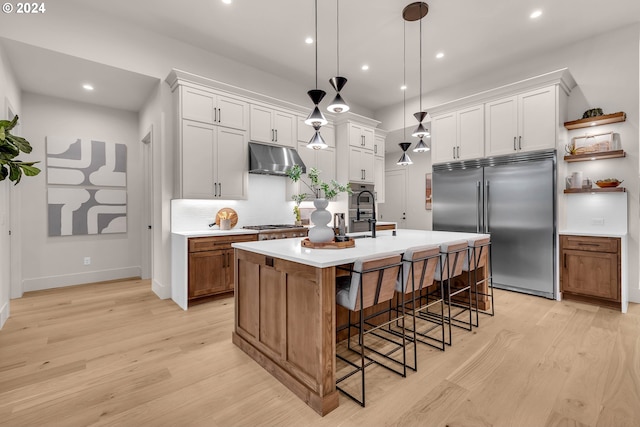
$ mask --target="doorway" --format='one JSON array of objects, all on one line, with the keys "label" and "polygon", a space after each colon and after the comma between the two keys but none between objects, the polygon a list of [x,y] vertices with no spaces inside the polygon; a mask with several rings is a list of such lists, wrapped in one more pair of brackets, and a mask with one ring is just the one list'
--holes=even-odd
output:
[{"label": "doorway", "polygon": [[406,228],[406,199],[407,177],[407,173],[406,169],[399,169],[395,170],[388,170],[385,174],[385,187],[389,189],[399,189],[399,191],[385,191],[385,202],[381,208],[381,218],[384,218],[384,221],[397,222],[397,228]]},{"label": "doorway", "polygon": [[141,247],[142,251],[141,256],[141,279],[148,279],[152,277],[153,265],[153,163],[153,128],[151,127],[148,132],[142,140],[143,176],[143,202],[141,224]]}]

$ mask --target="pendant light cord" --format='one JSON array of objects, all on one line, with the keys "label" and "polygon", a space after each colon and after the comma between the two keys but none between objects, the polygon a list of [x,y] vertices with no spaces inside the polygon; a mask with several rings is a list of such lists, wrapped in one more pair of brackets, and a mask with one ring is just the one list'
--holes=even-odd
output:
[{"label": "pendant light cord", "polygon": [[339,0],[336,0],[336,24],[337,30],[336,28],[337,38],[336,46],[337,58],[337,76],[340,76],[339,67]]},{"label": "pendant light cord", "polygon": [[[420,41],[419,46],[420,50],[419,54],[420,58],[420,74],[419,78],[420,84],[420,101],[419,99],[420,107],[420,112],[422,112],[422,58],[422,18],[420,18],[419,28],[420,34]],[[420,15],[422,15],[423,2],[420,5]]]},{"label": "pendant light cord", "polygon": [[317,90],[318,86],[318,33],[318,19],[317,14],[318,16],[317,7],[317,0],[315,0],[315,14],[314,12],[315,20],[315,87]]},{"label": "pendant light cord", "polygon": [[407,91],[406,84],[406,20],[403,20],[403,84],[404,88],[403,95],[403,141],[406,140],[406,89]]}]

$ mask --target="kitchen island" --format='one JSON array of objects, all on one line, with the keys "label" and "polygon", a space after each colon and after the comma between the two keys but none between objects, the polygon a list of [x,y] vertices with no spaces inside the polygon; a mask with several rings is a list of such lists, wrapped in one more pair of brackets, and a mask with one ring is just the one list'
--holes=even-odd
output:
[{"label": "kitchen island", "polygon": [[380,231],[377,238],[357,238],[355,247],[346,249],[311,249],[302,247],[300,238],[257,242],[234,243],[235,253],[235,327],[232,337],[233,342],[322,416],[338,407],[338,393],[335,382],[336,324],[335,283],[337,266],[352,263],[357,259],[368,256],[384,256],[404,253],[409,247],[436,244],[487,236],[481,234],[400,229],[393,236],[392,231]]}]

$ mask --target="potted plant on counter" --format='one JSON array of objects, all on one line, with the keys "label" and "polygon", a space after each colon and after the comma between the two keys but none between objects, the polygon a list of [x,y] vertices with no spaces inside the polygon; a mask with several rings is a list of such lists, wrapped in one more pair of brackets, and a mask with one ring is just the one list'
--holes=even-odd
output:
[{"label": "potted plant on counter", "polygon": [[[311,220],[314,225],[309,231],[309,240],[315,243],[328,242],[334,239],[334,230],[327,226],[331,220],[331,213],[326,210],[329,201],[334,199],[341,193],[352,193],[349,184],[343,185],[334,180],[326,182],[319,178],[319,171],[315,168],[311,168],[307,175],[311,183],[301,180],[311,191],[310,194],[306,192],[294,195],[292,198],[296,203],[294,210],[296,213],[296,207],[299,216],[299,204],[310,196],[314,198],[313,202],[316,209],[311,215]],[[300,181],[302,176],[302,168],[298,165],[294,165],[286,174],[295,182]]]}]

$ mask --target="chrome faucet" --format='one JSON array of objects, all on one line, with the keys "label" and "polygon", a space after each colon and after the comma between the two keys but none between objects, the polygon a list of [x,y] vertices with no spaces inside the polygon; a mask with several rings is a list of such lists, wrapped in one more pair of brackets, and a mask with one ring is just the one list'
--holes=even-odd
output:
[{"label": "chrome faucet", "polygon": [[[376,213],[375,202],[372,205],[373,208],[372,213],[372,218],[368,219],[370,226],[370,230],[372,234],[371,237],[376,239]],[[358,195],[356,201],[356,220],[360,221],[360,198],[362,194],[367,193],[371,195],[371,200],[375,200],[375,196],[371,191],[367,190],[362,190]]]}]

